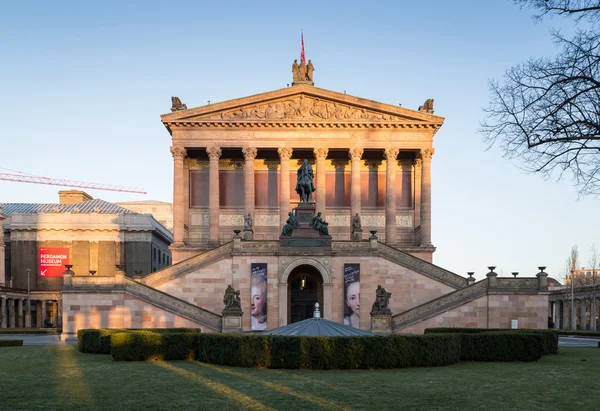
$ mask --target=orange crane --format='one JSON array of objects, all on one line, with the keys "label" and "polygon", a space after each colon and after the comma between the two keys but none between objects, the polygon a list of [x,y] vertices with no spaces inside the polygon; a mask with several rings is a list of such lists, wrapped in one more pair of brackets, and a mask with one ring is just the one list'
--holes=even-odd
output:
[{"label": "orange crane", "polygon": [[29,183],[61,186],[68,187],[83,188],[100,190],[126,192],[144,194],[148,194],[144,189],[137,187],[127,187],[118,185],[110,184],[92,183],[61,179],[55,179],[47,177],[27,174],[13,170],[5,169],[0,167],[0,169],[11,171],[14,173],[0,173],[0,180]]}]

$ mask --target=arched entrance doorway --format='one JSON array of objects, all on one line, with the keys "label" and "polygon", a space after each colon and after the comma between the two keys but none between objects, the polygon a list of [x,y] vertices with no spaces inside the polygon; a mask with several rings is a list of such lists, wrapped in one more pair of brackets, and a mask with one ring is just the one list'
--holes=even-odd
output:
[{"label": "arched entrance doorway", "polygon": [[321,307],[320,309],[323,313],[323,280],[321,275],[315,267],[308,265],[300,265],[292,270],[288,278],[288,324],[304,320],[313,317],[314,305],[317,301]]}]

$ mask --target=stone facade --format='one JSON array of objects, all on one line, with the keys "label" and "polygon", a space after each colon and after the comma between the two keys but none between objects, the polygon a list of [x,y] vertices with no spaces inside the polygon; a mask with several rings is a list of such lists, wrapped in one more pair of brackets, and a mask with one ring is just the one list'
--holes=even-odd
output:
[{"label": "stone facade", "polygon": [[242,227],[242,216],[251,213],[254,219],[254,240],[276,240],[287,215],[299,202],[295,192],[296,172],[302,159],[308,159],[315,171],[315,196],[316,208],[330,224],[328,229],[334,240],[349,240],[351,233],[350,216],[358,213],[362,218],[365,232],[377,230],[379,239],[431,262],[434,249],[431,240],[431,165],[433,137],[445,120],[429,111],[417,111],[379,103],[302,84],[289,88],[187,110],[179,110],[162,116],[162,122],[172,135],[172,151],[174,162],[174,243],[171,248],[175,262],[231,240],[233,229]]},{"label": "stone facade", "polygon": [[[66,272],[63,287],[64,338],[74,338],[78,329],[93,327],[198,327],[205,331],[249,332],[279,327],[311,316],[317,301],[323,318],[382,333],[422,332],[426,326],[458,326],[509,327],[510,320],[518,319],[520,327],[545,328],[548,305],[546,273],[529,278],[498,278],[494,272],[478,283],[432,264],[431,166],[434,137],[445,119],[434,115],[432,98],[419,110],[410,110],[313,87],[312,79],[288,88],[190,109],[175,97],[171,113],[160,117],[171,136],[174,178],[172,255],[175,264],[134,280],[119,270],[107,276],[83,276]],[[314,199],[297,210],[299,199],[296,193],[297,169],[305,158],[314,170]],[[385,317],[372,318],[370,314],[379,284],[392,294],[387,304],[392,312],[378,312]],[[223,316],[224,294],[229,285],[229,303],[239,291],[242,315],[238,309],[232,317]],[[119,232],[119,245],[129,237],[141,239],[144,229],[130,229],[138,223],[135,219]],[[364,236],[351,239],[352,217],[359,214]],[[329,225],[319,225],[320,232],[309,224],[315,212],[320,212]],[[288,225],[283,236],[282,227],[290,215],[297,216],[301,223]],[[68,241],[90,241],[73,230]],[[30,241],[41,241],[38,235],[21,228]],[[253,226],[244,228],[244,217],[250,214]],[[107,254],[126,256],[118,246]],[[9,318],[22,311],[11,307]]]}]

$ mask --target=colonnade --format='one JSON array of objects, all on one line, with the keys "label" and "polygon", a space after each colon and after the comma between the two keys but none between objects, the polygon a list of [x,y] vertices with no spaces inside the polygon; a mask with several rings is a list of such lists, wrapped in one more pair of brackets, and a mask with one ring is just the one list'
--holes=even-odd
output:
[{"label": "colonnade", "polygon": [[[431,160],[435,150],[428,148],[419,151],[417,161],[420,179],[420,208],[418,212],[420,220],[420,246],[431,248]],[[185,190],[190,190],[185,185],[184,172],[184,160],[188,154],[185,147],[171,147],[174,161],[174,189],[173,220],[174,242],[173,246],[177,247],[185,245]],[[398,155],[401,149],[395,148],[381,149],[386,162],[385,209],[385,243],[393,244],[397,243],[396,232],[396,172]],[[217,245],[219,241],[219,161],[222,154],[221,147],[212,146],[205,148],[209,158],[209,243]],[[294,148],[278,148],[277,152],[279,156],[280,188],[279,208],[280,222],[286,221],[290,208],[290,161]],[[350,148],[347,153],[351,161],[350,215],[361,214],[361,184],[360,165],[364,152],[363,148]],[[254,161],[257,155],[257,148],[250,147],[241,149],[245,159],[244,213],[254,215],[255,200],[254,173]],[[325,170],[325,161],[330,150],[326,148],[315,148],[313,152],[316,160],[316,209],[326,215],[325,195],[326,187],[326,174],[320,171]]]},{"label": "colonnade", "polygon": [[554,327],[558,329],[573,330],[597,330],[597,321],[600,314],[600,309],[599,298],[576,298],[572,299],[567,299],[557,300],[549,302],[549,315],[552,319],[554,323]]},{"label": "colonnade", "polygon": [[45,320],[47,320],[54,326],[59,328],[62,324],[62,300],[31,300],[32,314],[32,322],[27,315],[27,297],[16,297],[8,295],[0,295],[0,328],[41,328],[45,327]]}]

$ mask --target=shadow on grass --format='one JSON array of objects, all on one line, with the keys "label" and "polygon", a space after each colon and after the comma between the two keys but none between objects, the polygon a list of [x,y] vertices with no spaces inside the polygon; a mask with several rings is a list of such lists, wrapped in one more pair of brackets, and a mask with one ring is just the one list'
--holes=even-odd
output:
[{"label": "shadow on grass", "polygon": [[235,371],[232,369],[224,368],[219,366],[198,362],[194,362],[195,365],[239,378],[245,379],[257,384],[260,384],[270,389],[296,397],[302,400],[308,401],[327,409],[340,410],[346,410],[347,408],[335,402],[301,391],[297,391],[285,385],[260,378],[254,375],[249,375],[245,373]]}]

